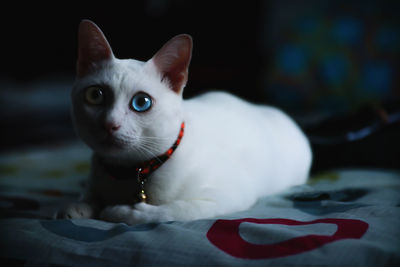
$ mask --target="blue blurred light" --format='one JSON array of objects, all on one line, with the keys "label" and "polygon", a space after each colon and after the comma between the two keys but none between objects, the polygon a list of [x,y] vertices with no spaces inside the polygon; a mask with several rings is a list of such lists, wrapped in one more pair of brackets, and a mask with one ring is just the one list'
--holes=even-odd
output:
[{"label": "blue blurred light", "polygon": [[336,55],[337,56],[334,55],[322,60],[321,73],[324,80],[326,82],[330,84],[337,84],[343,82],[347,75],[349,71],[349,63],[347,59],[342,56]]},{"label": "blue blurred light", "polygon": [[385,95],[389,93],[391,88],[392,84],[393,75],[391,67],[386,63],[382,62],[376,63],[367,63],[364,68],[363,73],[363,89],[368,92],[376,93],[379,95]]},{"label": "blue blurred light", "polygon": [[304,49],[300,46],[296,45],[286,45],[278,51],[277,62],[278,66],[284,74],[296,76],[302,73],[306,67],[307,63],[307,56]]},{"label": "blue blurred light", "polygon": [[363,27],[362,23],[355,18],[351,17],[346,17],[348,18],[342,18],[335,21],[333,27],[333,35],[335,40],[340,43],[350,45],[354,45],[360,42],[362,38]]}]

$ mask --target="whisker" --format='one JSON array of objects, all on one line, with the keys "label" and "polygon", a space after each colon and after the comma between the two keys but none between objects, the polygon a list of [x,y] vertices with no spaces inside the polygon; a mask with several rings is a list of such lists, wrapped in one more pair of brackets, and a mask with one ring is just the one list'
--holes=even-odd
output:
[{"label": "whisker", "polygon": [[138,154],[140,159],[142,159],[146,158],[146,154],[145,153],[142,149],[138,147],[135,147],[133,148],[134,152]]},{"label": "whisker", "polygon": [[171,138],[167,137],[163,137],[149,136],[148,136],[142,136],[141,139],[148,139],[155,140],[153,139],[158,140],[167,140]]},{"label": "whisker", "polygon": [[152,153],[154,154],[156,149],[157,149],[158,145],[158,144],[147,143],[143,143],[139,146],[143,149],[146,149],[147,152]]},{"label": "whisker", "polygon": [[158,158],[158,154],[157,156],[152,150],[152,147],[147,146],[147,145],[144,144],[140,146],[140,149],[144,152],[148,153],[151,157],[157,160],[161,163],[163,162]]}]

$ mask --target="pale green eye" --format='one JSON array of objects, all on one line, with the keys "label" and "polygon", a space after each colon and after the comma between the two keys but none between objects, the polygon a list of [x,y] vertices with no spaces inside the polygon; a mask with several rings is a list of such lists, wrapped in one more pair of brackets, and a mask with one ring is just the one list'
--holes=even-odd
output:
[{"label": "pale green eye", "polygon": [[98,105],[102,104],[104,100],[104,95],[102,90],[103,89],[97,86],[92,86],[87,88],[85,94],[86,100],[89,104]]}]

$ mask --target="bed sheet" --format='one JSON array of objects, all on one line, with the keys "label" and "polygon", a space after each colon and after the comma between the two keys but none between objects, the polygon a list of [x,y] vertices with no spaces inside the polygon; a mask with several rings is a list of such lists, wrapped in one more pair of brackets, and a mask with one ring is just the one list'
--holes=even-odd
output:
[{"label": "bed sheet", "polygon": [[0,258],[2,263],[24,266],[48,266],[52,265],[83,266],[245,266],[303,265],[312,266],[400,266],[400,172],[391,170],[343,169],[321,173],[311,178],[307,185],[292,188],[281,194],[262,198],[249,210],[214,218],[185,222],[178,221],[130,226],[122,223],[111,223],[93,219],[75,220],[55,220],[51,218],[59,205],[77,199],[85,184],[85,180],[89,167],[90,151],[79,143],[0,155]]}]

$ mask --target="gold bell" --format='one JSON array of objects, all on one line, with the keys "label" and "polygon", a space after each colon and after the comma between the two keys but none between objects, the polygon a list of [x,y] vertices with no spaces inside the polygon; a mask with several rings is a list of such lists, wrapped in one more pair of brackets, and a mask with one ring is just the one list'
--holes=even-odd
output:
[{"label": "gold bell", "polygon": [[139,199],[141,202],[145,202],[146,204],[147,200],[147,196],[144,191],[145,190],[141,190],[141,192],[139,194]]}]

